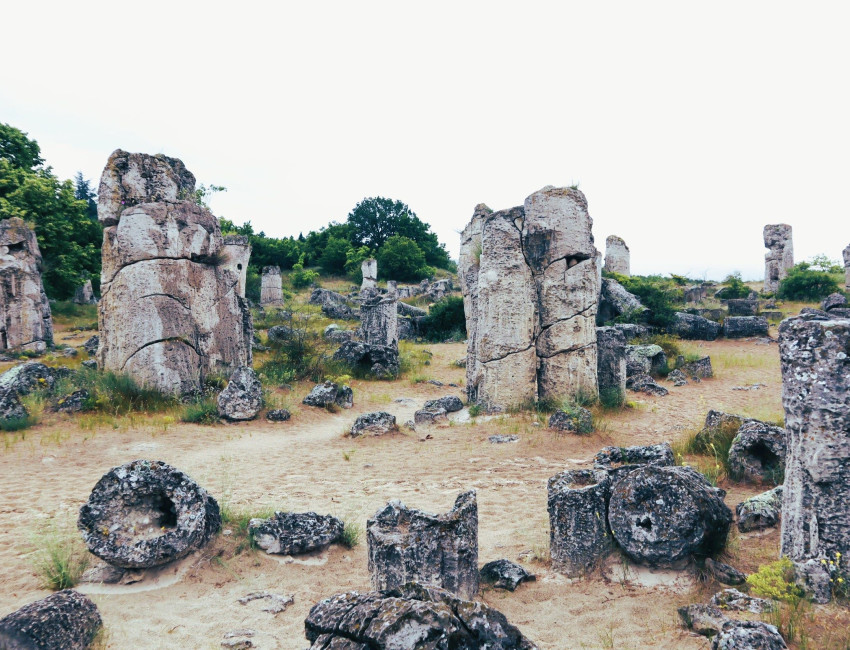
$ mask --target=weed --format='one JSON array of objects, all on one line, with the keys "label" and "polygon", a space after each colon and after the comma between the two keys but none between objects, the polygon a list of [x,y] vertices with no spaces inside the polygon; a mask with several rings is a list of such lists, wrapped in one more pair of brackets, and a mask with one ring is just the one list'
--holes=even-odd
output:
[{"label": "weed", "polygon": [[267,519],[275,515],[276,510],[272,506],[267,506],[257,511],[240,510],[234,509],[228,501],[226,504],[220,506],[222,525],[230,527],[237,542],[235,553],[238,554],[247,549],[255,550],[257,545],[249,528],[250,521],[253,519]]},{"label": "weed", "polygon": [[347,548],[352,548],[360,544],[363,533],[363,526],[359,523],[352,521],[347,521],[344,526],[342,535],[340,539],[340,543]]},{"label": "weed", "polygon": [[189,402],[181,407],[180,412],[180,420],[183,422],[207,425],[216,424],[220,422],[218,411],[218,407],[216,398],[212,396],[198,398]]},{"label": "weed", "polygon": [[0,419],[0,430],[7,432],[14,432],[23,430],[31,427],[38,423],[38,419],[28,415],[24,417],[17,417],[2,419]]},{"label": "weed", "polygon": [[471,418],[477,417],[481,414],[482,410],[481,405],[477,404],[473,404],[469,406],[469,414]]},{"label": "weed", "polygon": [[89,564],[89,556],[74,526],[67,522],[47,521],[31,534],[31,543],[36,549],[32,560],[35,571],[40,577],[44,587],[57,591],[75,586]]},{"label": "weed", "polygon": [[342,453],[343,458],[346,462],[350,461],[352,456],[355,452],[357,450],[353,449],[352,450],[344,451]]}]

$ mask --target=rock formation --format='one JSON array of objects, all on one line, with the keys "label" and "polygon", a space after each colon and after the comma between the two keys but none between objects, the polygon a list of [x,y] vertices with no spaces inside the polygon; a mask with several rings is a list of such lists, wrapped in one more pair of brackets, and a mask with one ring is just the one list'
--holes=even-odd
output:
[{"label": "rock formation", "polygon": [[19,218],[14,217],[0,221],[0,317],[0,350],[13,349],[42,352],[53,342],[53,325],[49,303],[42,284],[41,271],[42,260],[35,233]]},{"label": "rock formation", "polygon": [[261,305],[278,305],[283,304],[282,281],[280,269],[278,266],[267,266],[262,269],[261,282],[261,296],[260,301]]},{"label": "rock formation", "polygon": [[601,289],[597,317],[597,324],[602,324],[613,320],[622,315],[628,315],[630,320],[645,319],[649,316],[649,310],[643,306],[638,297],[628,291],[619,283],[611,278],[602,278],[601,283]]},{"label": "rock formation", "polygon": [[362,290],[360,307],[361,323],[360,333],[364,342],[370,345],[387,346],[398,349],[398,329],[397,300],[395,296],[388,294],[382,294],[375,288]]},{"label": "rock formation", "polygon": [[0,620],[0,648],[7,650],[84,650],[90,646],[102,625],[102,620],[96,604],[86,596],[72,589],[65,589],[40,600],[33,602],[10,614]]},{"label": "rock formation", "polygon": [[782,507],[783,486],[778,486],[773,489],[747,499],[736,506],[737,526],[742,533],[776,526],[780,522]]},{"label": "rock formation", "polygon": [[349,386],[331,382],[330,380],[326,380],[323,384],[316,385],[307,396],[303,399],[302,403],[306,405],[317,407],[330,408],[338,407],[345,408],[351,408],[353,405],[353,391]]},{"label": "rock formation", "polygon": [[774,293],[778,290],[781,280],[785,278],[789,269],[794,265],[793,256],[792,227],[786,224],[777,224],[773,225],[765,225],[763,233],[765,247],[770,250],[765,256],[765,268],[764,293]]},{"label": "rock formation", "polygon": [[628,247],[623,239],[615,235],[609,235],[606,240],[606,248],[605,255],[604,270],[611,273],[616,273],[621,275],[630,276],[630,252]]},{"label": "rock formation", "polygon": [[612,327],[597,328],[597,363],[598,383],[600,400],[607,406],[621,406],[625,400],[627,373],[626,348],[626,339],[621,331]]},{"label": "rock formation", "polygon": [[850,319],[818,320],[818,316],[802,316],[784,320],[779,329],[779,345],[782,371],[787,451],[783,497],[781,553],[797,563],[816,558],[834,559],[836,553],[841,553],[841,564],[844,571],[850,568],[850,461],[850,368]]},{"label": "rock formation", "polygon": [[300,554],[321,550],[338,541],[343,534],[344,522],[333,515],[319,515],[314,512],[301,513],[275,512],[273,516],[267,519],[255,518],[250,520],[248,528],[252,538],[258,546],[270,554],[283,554],[287,555]]},{"label": "rock formation", "polygon": [[226,258],[224,263],[238,279],[238,286],[237,291],[242,298],[245,298],[247,274],[252,248],[249,239],[245,236],[231,234],[223,237],[223,248]]},{"label": "rock formation", "polygon": [[716,339],[720,332],[721,327],[719,323],[707,319],[701,316],[682,312],[675,312],[674,320],[668,327],[668,332],[681,338],[692,340],[705,340],[712,341]]},{"label": "rock formation", "polygon": [[397,377],[400,371],[398,346],[386,346],[351,340],[343,343],[333,356],[334,360],[343,362],[358,371],[368,373],[379,379],[389,379]]},{"label": "rock formation", "polygon": [[254,419],[263,406],[263,392],[261,382],[253,369],[248,367],[240,367],[233,372],[225,389],[217,397],[217,407],[219,416],[229,420],[237,421]]},{"label": "rock formation", "polygon": [[595,321],[599,290],[595,262],[596,255],[585,196],[577,189],[546,187],[526,198],[524,206],[496,212],[480,204],[462,235],[460,274],[466,314],[468,339],[467,388],[469,401],[494,411],[537,399],[562,398],[580,392],[597,395],[597,358]]},{"label": "rock formation", "polygon": [[730,338],[737,338],[762,336],[767,336],[769,331],[769,325],[767,319],[761,316],[729,316],[724,321],[723,328],[725,337]]},{"label": "rock formation", "polygon": [[378,269],[377,260],[372,258],[365,260],[361,263],[362,280],[361,287],[361,291],[368,289],[377,289],[377,281]]},{"label": "rock formation", "polygon": [[75,294],[72,301],[76,304],[96,304],[97,300],[94,295],[91,280],[86,280],[86,282],[75,290]]},{"label": "rock formation", "polygon": [[99,323],[101,342],[98,355],[100,369],[130,374],[138,383],[171,393],[197,392],[210,372],[227,372],[252,362],[251,343],[253,332],[248,304],[238,293],[239,278],[224,263],[225,256],[218,220],[208,210],[191,201],[180,200],[194,191],[194,178],[178,160],[159,155],[133,154],[118,150],[110,156],[100,181],[98,216],[104,226]]},{"label": "rock formation", "polygon": [[408,508],[398,500],[391,501],[367,521],[368,562],[373,588],[377,590],[398,588],[410,581],[443,588],[463,598],[472,598],[477,594],[479,586],[478,553],[478,512],[475,490],[459,494],[452,511],[438,515]]},{"label": "rock formation", "polygon": [[850,291],[850,244],[842,252],[845,271],[845,289]]},{"label": "rock formation", "polygon": [[357,417],[349,432],[350,437],[357,437],[368,434],[373,435],[382,435],[398,431],[398,426],[396,422],[396,417],[390,413],[381,411],[382,412],[372,412],[363,414]]},{"label": "rock formation", "polygon": [[728,460],[730,472],[734,478],[755,482],[781,482],[785,466],[786,449],[785,432],[783,428],[755,420],[747,420],[740,426],[729,450]]},{"label": "rock formation", "polygon": [[481,579],[492,584],[493,587],[513,591],[523,582],[536,580],[536,576],[527,572],[523,567],[515,563],[505,559],[501,559],[486,563],[480,570]]}]

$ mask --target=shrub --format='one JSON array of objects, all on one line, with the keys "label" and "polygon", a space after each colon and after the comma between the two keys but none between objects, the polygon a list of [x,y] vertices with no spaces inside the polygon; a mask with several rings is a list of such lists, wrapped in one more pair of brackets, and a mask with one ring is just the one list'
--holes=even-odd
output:
[{"label": "shrub", "polygon": [[347,521],[344,525],[342,536],[340,539],[340,543],[347,548],[352,548],[359,545],[363,532],[363,528],[361,524],[351,521]]},{"label": "shrub", "polygon": [[790,558],[784,557],[772,563],[760,566],[758,572],[748,575],[747,582],[751,591],[757,596],[791,604],[795,603],[805,595],[802,589],[794,583],[794,568]]},{"label": "shrub", "polygon": [[420,326],[423,336],[430,341],[443,341],[447,339],[462,340],[466,337],[465,319],[463,301],[462,297],[454,296],[448,296],[431,306],[428,316],[423,319]]},{"label": "shrub", "polygon": [[321,381],[327,376],[337,373],[339,364],[331,360],[331,345],[316,331],[312,328],[313,314],[305,312],[294,312],[286,322],[291,331],[283,340],[269,341],[273,357],[259,368],[261,379],[274,384],[289,383],[294,380],[309,379],[313,381]]},{"label": "shrub", "polygon": [[347,240],[331,236],[328,240],[323,252],[320,258],[319,263],[323,271],[328,274],[335,274],[343,272],[346,265],[349,252],[352,250],[352,246]]},{"label": "shrub", "polygon": [[378,264],[379,272],[382,277],[402,281],[417,281],[429,276],[431,271],[426,265],[425,255],[416,243],[410,238],[399,235],[392,235],[381,248],[378,254]]},{"label": "shrub", "polygon": [[344,269],[347,277],[354,283],[358,285],[362,284],[362,262],[372,257],[371,251],[367,246],[362,246],[358,248],[350,247],[347,253]]},{"label": "shrub", "polygon": [[184,405],[181,410],[180,416],[181,422],[193,423],[207,425],[215,424],[220,422],[216,397],[208,396],[190,402]]},{"label": "shrub", "polygon": [[[671,280],[656,276],[633,276],[629,277],[616,274],[605,273],[607,277],[611,277],[621,284],[625,289],[639,298],[641,302],[650,312],[648,319],[649,324],[658,327],[665,328],[673,322],[675,315],[674,303],[683,301],[683,291]],[[620,322],[630,322],[634,318],[629,314],[625,314],[616,320]],[[645,320],[646,316],[641,314],[641,321]]]},{"label": "shrub", "polygon": [[722,289],[722,299],[740,299],[747,298],[752,290],[742,281],[740,272],[734,272],[726,277],[723,281],[723,285],[727,285]]},{"label": "shrub", "polygon": [[799,301],[816,302],[835,292],[839,292],[840,288],[836,278],[826,272],[814,270],[808,262],[801,262],[790,269],[787,276],[780,283],[778,293],[779,298]]},{"label": "shrub", "polygon": [[87,369],[78,371],[75,382],[76,388],[86,389],[90,394],[84,405],[84,410],[98,411],[115,415],[127,414],[131,412],[152,412],[163,411],[176,405],[176,397],[145,386],[140,386],[133,378],[126,374],[109,371],[102,372]]},{"label": "shrub", "polygon": [[294,264],[290,276],[290,281],[293,287],[297,289],[308,287],[318,279],[319,275],[316,271],[310,270],[305,270],[304,265],[304,254],[302,253],[299,258],[298,263]]}]

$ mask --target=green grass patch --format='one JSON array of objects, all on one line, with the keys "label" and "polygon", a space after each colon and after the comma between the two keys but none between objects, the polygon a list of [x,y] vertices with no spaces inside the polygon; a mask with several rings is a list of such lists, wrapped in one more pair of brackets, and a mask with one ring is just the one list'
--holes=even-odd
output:
[{"label": "green grass patch", "polygon": [[220,422],[216,397],[212,396],[196,399],[184,405],[180,408],[180,413],[179,417],[182,422],[206,425],[212,425]]},{"label": "green grass patch", "polygon": [[56,591],[74,587],[89,564],[90,557],[75,526],[69,523],[59,523],[55,521],[46,521],[38,526],[31,534],[31,542],[35,550],[32,556],[33,567],[43,586]]}]

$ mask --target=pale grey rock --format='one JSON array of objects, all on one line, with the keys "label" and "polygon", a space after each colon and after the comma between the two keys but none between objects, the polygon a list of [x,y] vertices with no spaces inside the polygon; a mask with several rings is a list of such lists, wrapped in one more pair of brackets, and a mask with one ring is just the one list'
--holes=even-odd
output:
[{"label": "pale grey rock", "polygon": [[102,620],[96,604],[86,596],[72,589],[65,589],[40,600],[28,604],[16,611],[0,619],[0,646],[6,650],[84,650],[89,647],[102,625]]},{"label": "pale grey rock", "polygon": [[710,356],[706,356],[692,362],[684,363],[680,366],[681,371],[688,377],[702,379],[710,378],[713,377],[713,371]]},{"label": "pale grey rock", "polygon": [[692,629],[696,633],[705,636],[713,636],[719,633],[726,622],[730,620],[719,608],[713,605],[697,604],[691,604],[691,605],[680,607],[677,611],[684,624],[688,629]]},{"label": "pale grey rock", "polygon": [[686,376],[680,369],[675,369],[669,373],[666,378],[667,380],[672,382],[674,386],[680,387],[688,384]]},{"label": "pale grey rock", "polygon": [[736,506],[737,523],[738,529],[742,532],[748,532],[776,526],[780,521],[782,509],[782,500],[783,486],[778,486],[773,489],[747,499]]},{"label": "pale grey rock", "polygon": [[597,331],[597,370],[600,401],[609,406],[624,404],[625,399],[627,372],[626,338],[619,329],[612,327],[599,327]]},{"label": "pale grey rock", "polygon": [[296,555],[321,550],[338,541],[342,535],[344,527],[344,521],[330,515],[319,515],[313,512],[303,513],[275,512],[273,516],[267,519],[254,518],[250,520],[248,528],[254,542],[268,554]]},{"label": "pale grey rock", "polygon": [[351,428],[349,434],[352,437],[357,437],[368,434],[375,435],[382,435],[393,432],[398,431],[395,415],[385,412],[373,412],[358,416]]},{"label": "pale grey rock", "polygon": [[417,317],[423,317],[428,315],[428,311],[419,307],[399,301],[396,304],[398,316]]},{"label": "pale grey rock", "polygon": [[367,372],[377,379],[391,379],[397,377],[400,371],[398,347],[375,344],[371,344],[361,341],[350,340],[343,343],[333,356],[334,360],[343,362],[356,369]]},{"label": "pale grey rock", "polygon": [[670,393],[667,389],[659,384],[648,374],[630,376],[627,380],[627,388],[632,391],[645,393],[649,395],[658,396],[665,396]]},{"label": "pale grey rock", "polygon": [[[238,599],[239,604],[245,605],[250,602],[259,600],[263,601],[265,605],[262,609],[262,611],[271,613],[276,616],[277,614],[286,610],[294,601],[293,595],[285,595],[264,591],[257,592],[252,592],[243,597]],[[250,630],[236,631],[241,632],[240,636],[253,636],[253,633],[247,634],[245,632],[251,632]]]},{"label": "pale grey rock", "polygon": [[676,312],[673,323],[668,328],[668,332],[681,338],[692,340],[705,340],[712,341],[716,339],[720,333],[721,328],[720,324],[698,315],[681,312]]},{"label": "pale grey rock", "polygon": [[84,305],[87,304],[96,304],[97,300],[94,295],[92,284],[90,279],[76,289],[72,301],[76,304]]},{"label": "pale grey rock", "polygon": [[269,305],[279,305],[283,304],[282,280],[280,267],[276,266],[267,266],[262,269],[261,282],[261,291],[260,304],[264,306]]},{"label": "pale grey rock", "polygon": [[480,576],[483,581],[491,583],[496,588],[514,591],[521,582],[536,581],[536,576],[527,572],[523,567],[506,559],[501,559],[486,563],[480,570]]},{"label": "pale grey rock", "polygon": [[767,319],[761,316],[730,316],[725,319],[723,324],[724,334],[728,338],[737,338],[763,336],[768,336],[769,326]]},{"label": "pale grey rock", "polygon": [[351,408],[353,405],[353,392],[349,386],[335,383],[328,380],[321,384],[316,385],[304,399],[302,403],[306,405],[326,408],[333,405],[343,408]]},{"label": "pale grey rock", "polygon": [[317,288],[312,291],[309,302],[321,306],[322,311],[328,318],[344,320],[357,320],[360,316],[351,305],[351,303],[344,295],[325,289]]},{"label": "pale grey rock", "polygon": [[765,277],[763,289],[765,293],[774,293],[778,290],[780,282],[786,277],[789,269],[794,266],[793,255],[792,230],[790,225],[784,224],[765,225],[763,233],[765,247],[770,250],[765,256]]},{"label": "pale grey rock", "polygon": [[361,291],[368,289],[377,289],[378,264],[376,259],[371,258],[363,261],[361,264],[362,279],[361,286]]},{"label": "pale grey rock", "polygon": [[763,613],[769,611],[773,608],[773,603],[765,599],[752,596],[745,594],[734,588],[727,588],[713,595],[709,604],[728,610],[739,611],[748,611],[752,613]]},{"label": "pale grey rock", "polygon": [[602,278],[601,283],[601,290],[597,318],[597,322],[601,324],[622,316],[626,316],[631,320],[645,320],[648,311],[636,296],[627,291],[620,283],[610,278]]},{"label": "pale grey rock", "polygon": [[606,240],[606,244],[604,270],[611,273],[615,273],[626,276],[630,276],[630,250],[623,239],[615,235],[609,235]]},{"label": "pale grey rock", "polygon": [[376,289],[366,289],[361,292],[360,313],[361,319],[360,336],[366,344],[398,348],[398,328],[397,301],[395,297],[388,294],[382,294]]},{"label": "pale grey rock", "polygon": [[447,396],[440,398],[431,400],[427,400],[424,404],[423,408],[427,410],[434,409],[443,409],[448,413],[459,411],[463,409],[463,404],[459,397],[453,396]]},{"label": "pale grey rock", "polygon": [[263,391],[261,383],[257,375],[253,369],[242,366],[233,372],[225,389],[218,395],[217,404],[219,416],[228,420],[240,421],[255,419],[263,405]]},{"label": "pale grey rock", "polygon": [[758,311],[758,300],[742,299],[730,299],[725,302],[730,316],[755,316]]},{"label": "pale grey rock", "polygon": [[832,293],[821,302],[821,310],[828,312],[837,308],[847,308],[847,299],[842,293]]},{"label": "pale grey rock", "polygon": [[653,344],[644,344],[642,345],[625,345],[625,351],[627,370],[627,377],[631,377],[660,372],[666,368],[668,362],[665,354],[663,350],[660,346]]},{"label": "pale grey rock", "polygon": [[709,557],[705,559],[705,566],[715,579],[724,584],[731,585],[736,585],[743,584],[746,580],[746,575],[728,564],[722,563]]},{"label": "pale grey rock", "polygon": [[708,292],[708,285],[703,284],[701,285],[694,285],[684,288],[684,298],[685,302],[694,303],[698,303],[706,299]]},{"label": "pale grey rock", "polygon": [[223,236],[223,250],[226,257],[225,264],[238,279],[237,290],[238,294],[243,298],[245,297],[247,274],[252,248],[248,237],[240,235],[231,234]]},{"label": "pale grey rock", "polygon": [[43,353],[53,342],[53,325],[49,303],[43,287],[41,276],[42,259],[35,234],[21,218],[14,217],[0,221],[0,350],[17,349]]},{"label": "pale grey rock", "polygon": [[775,626],[759,621],[747,621],[729,620],[724,625],[720,633],[715,636],[712,640],[711,650],[786,650],[787,646],[779,631]]},{"label": "pale grey rock", "polygon": [[27,362],[13,367],[0,375],[0,419],[6,420],[25,418],[30,414],[19,399],[38,389],[52,390],[58,375],[57,370],[38,362]]},{"label": "pale grey rock", "polygon": [[502,444],[516,442],[520,440],[519,436],[511,434],[510,435],[496,434],[488,437],[488,441],[492,444]]},{"label": "pale grey rock", "polygon": [[430,408],[425,408],[418,410],[414,413],[414,424],[418,425],[422,424],[427,425],[434,425],[447,422],[447,411],[441,407],[434,407]]},{"label": "pale grey rock", "polygon": [[780,482],[784,471],[786,451],[785,430],[786,429],[755,420],[746,420],[739,428],[730,448],[728,458],[730,471],[733,477],[754,482]]},{"label": "pale grey rock", "polygon": [[[810,559],[803,561],[794,562],[795,583],[802,588],[808,597],[814,602],[820,604],[827,604],[832,598],[832,579],[824,557],[820,559]],[[834,557],[829,559],[834,560]]]},{"label": "pale grey rock", "polygon": [[470,490],[459,495],[451,512],[437,515],[409,508],[397,500],[391,501],[367,521],[368,565],[373,588],[378,590],[398,588],[411,581],[442,588],[463,598],[474,598],[479,588],[478,553],[478,512],[475,490]]},{"label": "pale grey rock", "polygon": [[481,368],[478,353],[479,336],[478,323],[479,315],[478,292],[480,264],[483,250],[482,235],[484,221],[493,211],[484,204],[479,204],[475,208],[472,218],[461,234],[461,240],[458,273],[464,304],[467,338],[466,380],[468,400],[472,403],[477,403],[477,389]]}]

